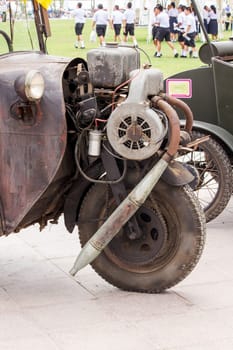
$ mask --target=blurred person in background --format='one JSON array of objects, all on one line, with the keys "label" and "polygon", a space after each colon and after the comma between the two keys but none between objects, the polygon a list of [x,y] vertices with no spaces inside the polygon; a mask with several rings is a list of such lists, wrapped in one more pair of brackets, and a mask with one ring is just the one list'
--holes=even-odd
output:
[{"label": "blurred person in background", "polygon": [[[154,8],[154,10],[151,22],[152,30],[152,39],[156,49],[157,50],[157,43],[156,34],[158,27],[158,22],[156,14],[156,8]],[[155,54],[156,56],[157,52],[156,50]]]},{"label": "blurred person in background", "polygon": [[185,49],[185,39],[183,36],[183,34],[185,30],[186,16],[184,11],[186,6],[180,5],[178,7],[178,16],[176,28],[178,31],[178,41],[181,47],[181,53],[180,57],[183,58],[187,57]]},{"label": "blurred person in background", "polygon": [[177,32],[174,25],[177,23],[178,11],[176,8],[175,2],[171,2],[170,6],[169,7],[168,13],[169,17],[170,33],[170,37],[172,42],[175,42],[177,39]]},{"label": "blurred person in background", "polygon": [[96,29],[96,33],[99,39],[100,44],[101,46],[105,46],[105,38],[107,26],[109,22],[109,17],[108,12],[103,9],[103,5],[101,4],[98,5],[98,9],[94,14],[92,24],[92,29],[93,31],[95,27]]},{"label": "blurred person in background", "polygon": [[120,35],[123,19],[123,14],[119,9],[119,5],[115,5],[114,8],[112,15],[111,22],[111,26],[114,31],[114,42],[121,41],[121,39]]},{"label": "blurred person in background", "polygon": [[192,14],[193,15],[195,19],[196,31],[196,35],[195,40],[197,41],[199,39],[200,29],[200,25],[197,14],[194,7],[193,6],[191,2],[191,6]]},{"label": "blurred person in background", "polygon": [[162,56],[161,49],[161,44],[164,39],[168,45],[173,51],[174,57],[176,58],[179,56],[177,51],[171,41],[170,36],[169,18],[168,14],[164,11],[163,10],[163,6],[159,4],[157,4],[154,9],[156,20],[155,26],[157,26],[155,37],[157,51],[154,55],[154,57],[160,58]]},{"label": "blurred person in background", "polygon": [[186,17],[185,24],[185,30],[183,34],[184,39],[185,37],[185,43],[184,41],[185,47],[185,55],[187,56],[188,51],[189,53],[189,57],[198,58],[197,50],[196,47],[195,38],[197,33],[195,17],[194,16],[191,7],[186,7],[184,12],[185,12]]},{"label": "blurred person in background", "polygon": [[127,7],[123,15],[123,17],[124,41],[126,42],[129,36],[131,37],[135,46],[137,46],[137,41],[135,35],[135,24],[136,16],[135,12],[132,8],[132,2],[128,2],[127,5]]},{"label": "blurred person in background", "polygon": [[6,22],[7,18],[7,4],[6,0],[2,0],[0,4],[0,11],[2,22]]},{"label": "blurred person in background", "polygon": [[218,25],[217,14],[216,7],[213,5],[210,6],[209,18],[210,18],[208,26],[208,32],[211,36],[212,40],[217,40],[218,32]]},{"label": "blurred person in background", "polygon": [[207,33],[208,33],[209,17],[210,8],[209,8],[206,4],[203,8],[202,16],[204,25]]},{"label": "blurred person in background", "polygon": [[84,49],[85,47],[82,35],[83,27],[84,29],[85,17],[85,12],[82,8],[82,3],[80,2],[77,3],[77,8],[73,11],[71,13],[75,20],[75,33],[77,37],[75,44],[75,48],[77,48],[80,46],[81,49]]},{"label": "blurred person in background", "polygon": [[231,21],[231,9],[229,4],[227,4],[224,10],[225,14],[225,30],[227,31],[229,30],[231,26],[230,27]]}]

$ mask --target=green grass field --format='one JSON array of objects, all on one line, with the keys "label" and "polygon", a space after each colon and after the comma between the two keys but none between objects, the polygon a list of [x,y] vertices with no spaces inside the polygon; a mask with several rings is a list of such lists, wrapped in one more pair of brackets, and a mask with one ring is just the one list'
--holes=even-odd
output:
[{"label": "green grass field", "polygon": [[[76,39],[74,32],[74,19],[51,19],[50,22],[52,36],[48,38],[47,45],[48,53],[54,55],[70,57],[74,57],[78,56],[86,59],[86,54],[88,50],[98,47],[99,45],[98,41],[93,43],[89,40],[91,29],[91,21],[90,19],[86,22],[83,33],[86,48],[83,50],[74,48],[74,43]],[[169,76],[178,72],[198,67],[204,64],[199,59],[187,58],[188,59],[177,58],[173,58],[173,52],[164,41],[162,44],[162,49],[163,57],[159,58],[154,58],[155,47],[154,47],[153,42],[147,43],[147,27],[136,27],[136,32],[135,32],[139,46],[142,49],[146,52],[148,56],[141,52],[141,64],[147,63],[149,58],[153,67],[160,69],[163,73],[165,77]],[[37,43],[34,25],[34,21],[30,20],[27,25],[26,21],[16,21],[14,31],[14,50],[25,49],[31,49],[31,42],[28,33],[30,31],[35,50],[37,47]],[[106,37],[106,41],[113,41],[114,34],[112,29],[109,28]],[[9,22],[4,23],[0,23],[0,29],[7,31],[9,34]],[[0,53],[4,52],[4,45],[1,39],[0,46]],[[179,53],[180,51],[180,47],[178,43],[174,43]],[[224,33],[227,40],[230,35],[230,32]],[[203,44],[199,41],[197,41],[197,46],[198,48]]]}]

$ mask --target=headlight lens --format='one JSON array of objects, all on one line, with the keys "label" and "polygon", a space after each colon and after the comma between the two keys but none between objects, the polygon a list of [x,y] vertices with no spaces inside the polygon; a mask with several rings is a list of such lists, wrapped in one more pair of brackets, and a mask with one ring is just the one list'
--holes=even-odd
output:
[{"label": "headlight lens", "polygon": [[44,85],[44,79],[41,73],[35,70],[33,70],[28,72],[25,78],[25,94],[27,98],[31,101],[39,100],[43,96],[45,83]]},{"label": "headlight lens", "polygon": [[40,100],[43,95],[45,86],[44,78],[40,72],[36,70],[30,70],[27,74],[19,77],[15,80],[15,84],[14,84],[17,94],[25,101],[36,101]]}]

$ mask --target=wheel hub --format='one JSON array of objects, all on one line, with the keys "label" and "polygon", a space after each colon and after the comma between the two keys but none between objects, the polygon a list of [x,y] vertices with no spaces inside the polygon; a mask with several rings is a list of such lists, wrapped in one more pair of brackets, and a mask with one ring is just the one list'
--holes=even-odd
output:
[{"label": "wheel hub", "polygon": [[128,236],[126,231],[127,227],[126,225],[109,244],[105,251],[105,253],[119,265],[127,269],[135,269],[135,267],[144,266],[151,263],[155,258],[159,256],[166,241],[167,237],[167,227],[162,215],[160,214],[159,210],[155,211],[149,207],[143,206],[137,212],[136,216],[138,224],[142,232],[140,239],[131,240]]}]

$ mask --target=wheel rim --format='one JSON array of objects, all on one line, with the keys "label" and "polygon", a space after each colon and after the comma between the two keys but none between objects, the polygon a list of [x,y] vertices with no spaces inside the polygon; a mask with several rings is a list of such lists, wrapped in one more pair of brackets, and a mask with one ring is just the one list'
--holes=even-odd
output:
[{"label": "wheel rim", "polygon": [[[150,200],[146,200],[144,206],[139,209],[136,214],[137,221],[142,233],[141,237],[133,240],[128,237],[126,224],[108,245],[105,249],[104,252],[112,262],[123,269],[128,271],[140,273],[147,273],[159,269],[168,263],[174,255],[179,241],[178,229],[174,226],[172,233],[168,234],[167,220],[163,219],[165,218],[161,210],[157,205],[152,207]],[[108,208],[112,211],[115,206],[112,202]],[[103,208],[101,215],[106,216],[106,210]]]}]

